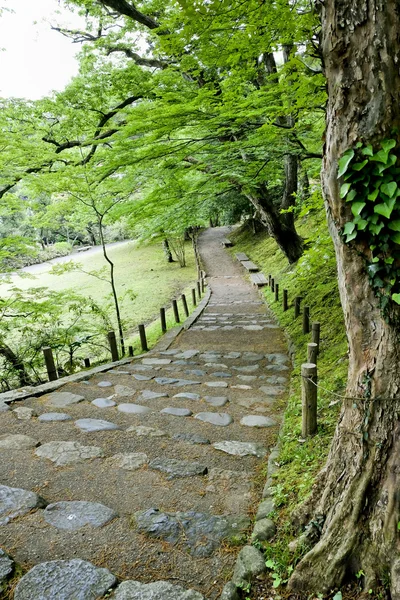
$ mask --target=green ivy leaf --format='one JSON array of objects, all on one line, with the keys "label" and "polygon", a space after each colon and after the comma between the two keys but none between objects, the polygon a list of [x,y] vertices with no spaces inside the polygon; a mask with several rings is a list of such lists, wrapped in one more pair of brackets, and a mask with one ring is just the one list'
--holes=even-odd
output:
[{"label": "green ivy leaf", "polygon": [[400,244],[400,232],[396,232],[396,233],[390,235],[390,239],[396,243],[396,244]]},{"label": "green ivy leaf", "polygon": [[355,230],[355,226],[354,222],[347,222],[344,227],[344,234],[351,234]]},{"label": "green ivy leaf", "polygon": [[365,230],[368,224],[368,221],[363,219],[360,219],[357,224],[358,231],[359,230]]},{"label": "green ivy leaf", "polygon": [[395,221],[391,221],[388,225],[388,228],[394,231],[400,232],[400,220],[393,220]]},{"label": "green ivy leaf", "polygon": [[346,243],[348,243],[353,240],[357,237],[357,231],[355,231],[352,233],[347,235],[346,239]]},{"label": "green ivy leaf", "polygon": [[371,222],[370,221],[368,228],[373,234],[378,235],[380,235],[379,234],[384,226],[383,223],[379,223],[375,224]]},{"label": "green ivy leaf", "polygon": [[351,184],[349,183],[345,183],[341,186],[340,191],[340,198],[344,198],[347,194],[348,193],[351,186]]},{"label": "green ivy leaf", "polygon": [[392,181],[394,182],[383,184],[380,189],[385,194],[390,198],[392,198],[396,192],[398,188],[396,182]]},{"label": "green ivy leaf", "polygon": [[379,190],[378,188],[373,192],[371,193],[367,196],[369,200],[374,201],[375,201],[379,194]]},{"label": "green ivy leaf", "polygon": [[355,163],[352,166],[352,170],[357,171],[361,171],[364,167],[369,162],[367,159],[361,162]]},{"label": "green ivy leaf", "polygon": [[[396,293],[392,294],[392,300],[398,304],[400,305],[400,293]],[[398,530],[400,530],[400,521],[398,524]]]},{"label": "green ivy leaf", "polygon": [[384,151],[385,150],[380,150],[380,151],[373,155],[371,158],[372,161],[383,163],[385,166],[388,162],[388,152]]},{"label": "green ivy leaf", "polygon": [[396,146],[396,141],[392,139],[388,139],[381,142],[381,146],[385,152],[389,152],[390,150]]},{"label": "green ivy leaf", "polygon": [[357,194],[356,190],[352,189],[347,195],[346,202],[350,202],[354,200],[354,199],[357,195]]},{"label": "green ivy leaf", "polygon": [[354,202],[351,207],[352,212],[354,216],[360,215],[360,214],[365,206],[366,206],[366,203],[364,202]]},{"label": "green ivy leaf", "polygon": [[393,199],[386,203],[382,203],[374,206],[374,212],[383,216],[389,219],[394,208],[397,199]]},{"label": "green ivy leaf", "polygon": [[342,595],[341,591],[338,591],[333,598],[333,600],[342,600]]},{"label": "green ivy leaf", "polygon": [[394,258],[392,257],[388,257],[384,259],[385,264],[392,265],[394,262]]},{"label": "green ivy leaf", "polygon": [[354,150],[352,149],[348,149],[343,155],[340,159],[339,161],[339,165],[338,176],[339,178],[343,176],[346,172],[350,163],[353,158],[355,154]]},{"label": "green ivy leaf", "polygon": [[370,144],[361,150],[363,151],[361,151],[363,155],[368,156],[373,156],[373,148],[371,144]]}]

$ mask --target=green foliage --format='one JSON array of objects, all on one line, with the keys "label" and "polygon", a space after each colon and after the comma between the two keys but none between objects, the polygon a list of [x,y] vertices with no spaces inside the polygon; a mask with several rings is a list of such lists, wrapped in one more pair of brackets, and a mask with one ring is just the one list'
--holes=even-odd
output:
[{"label": "green foliage", "polygon": [[343,232],[346,243],[356,243],[365,260],[369,279],[376,295],[380,297],[382,308],[386,314],[391,300],[400,305],[400,189],[398,185],[400,170],[397,165],[398,157],[395,140],[387,139],[380,142],[380,149],[374,149],[371,144],[364,146],[360,141],[355,148],[347,150],[339,160],[338,177],[344,181],[340,189],[340,197],[345,198],[352,212],[353,218],[344,225]]}]

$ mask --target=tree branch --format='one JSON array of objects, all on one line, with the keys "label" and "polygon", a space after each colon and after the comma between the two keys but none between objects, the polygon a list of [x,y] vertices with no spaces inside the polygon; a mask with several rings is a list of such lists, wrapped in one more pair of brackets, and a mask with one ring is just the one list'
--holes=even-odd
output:
[{"label": "tree branch", "polygon": [[127,57],[131,59],[137,64],[141,66],[145,66],[153,68],[165,69],[169,66],[170,62],[162,61],[157,59],[141,57],[141,56],[122,44],[111,47],[107,47],[107,55],[116,52],[123,52]]},{"label": "tree branch", "polygon": [[126,0],[100,0],[100,2],[103,6],[107,6],[113,10],[132,19],[137,22],[152,30],[159,27],[159,23],[152,18],[138,11],[134,5]]}]

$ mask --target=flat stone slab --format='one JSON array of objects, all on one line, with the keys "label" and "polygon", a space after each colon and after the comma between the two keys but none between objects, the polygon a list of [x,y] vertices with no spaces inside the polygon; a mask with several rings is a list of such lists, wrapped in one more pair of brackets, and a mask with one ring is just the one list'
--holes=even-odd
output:
[{"label": "flat stone slab", "polygon": [[160,398],[165,397],[169,397],[167,393],[161,393],[155,392],[151,390],[142,390],[140,398],[144,400],[148,400]]},{"label": "flat stone slab", "polygon": [[14,561],[0,548],[0,594],[4,589],[2,584],[7,580],[12,573],[14,569]]},{"label": "flat stone slab", "polygon": [[253,455],[259,458],[265,457],[267,450],[259,444],[250,442],[230,441],[222,441],[222,442],[213,443],[213,447],[226,453],[237,456],[246,456]]},{"label": "flat stone slab", "polygon": [[68,392],[54,392],[46,396],[47,398],[48,404],[52,406],[61,408],[79,403],[85,400],[83,396],[75,394]]},{"label": "flat stone slab", "polygon": [[34,509],[46,506],[46,502],[37,494],[33,492],[18,488],[14,488],[2,485],[0,485],[0,526],[5,525],[11,520],[15,518],[26,514]]},{"label": "flat stone slab", "polygon": [[180,359],[188,359],[193,358],[193,357],[198,355],[199,354],[199,350],[198,350],[192,349],[194,350],[187,350],[175,355],[175,358]]},{"label": "flat stone slab", "polygon": [[49,413],[44,413],[39,416],[38,419],[41,422],[60,422],[65,421],[72,420],[71,416],[65,413],[59,413],[51,412]]},{"label": "flat stone slab", "polygon": [[257,427],[261,428],[266,427],[271,427],[276,425],[276,421],[270,418],[265,416],[253,415],[249,415],[243,417],[240,422],[243,425],[251,427]]},{"label": "flat stone slab", "polygon": [[131,403],[124,403],[118,405],[117,410],[124,413],[131,414],[147,414],[151,412],[151,410],[149,407],[135,404]]},{"label": "flat stone slab", "polygon": [[147,381],[152,380],[154,376],[149,376],[138,374],[132,374],[132,376],[135,380],[140,381]]},{"label": "flat stone slab", "polygon": [[186,392],[182,392],[177,394],[176,394],[172,397],[177,398],[181,398],[198,401],[201,397],[199,394]]},{"label": "flat stone slab", "polygon": [[280,353],[272,353],[270,354],[266,354],[265,357],[269,362],[274,363],[278,363],[283,364],[289,362],[289,358],[287,355]]},{"label": "flat stone slab", "polygon": [[258,353],[247,351],[242,353],[242,359],[247,361],[248,360],[260,361],[261,360],[264,358],[264,355]]},{"label": "flat stone slab", "polygon": [[205,385],[209,387],[216,388],[224,388],[228,387],[228,384],[226,382],[222,381],[214,381],[210,382],[206,382]]},{"label": "flat stone slab", "polygon": [[159,429],[141,425],[137,426],[132,426],[127,429],[127,432],[132,432],[139,436],[152,437],[163,437],[168,436],[166,432]]},{"label": "flat stone slab", "polygon": [[279,364],[271,364],[266,366],[265,368],[267,371],[278,372],[285,372],[289,370],[289,367],[286,365],[278,363]]},{"label": "flat stone slab", "polygon": [[221,407],[225,406],[228,402],[229,401],[227,397],[223,397],[205,396],[204,399],[206,402],[212,406],[217,407]]},{"label": "flat stone slab", "polygon": [[166,414],[179,417],[187,417],[192,415],[193,413],[189,409],[183,408],[171,407],[167,407],[159,411],[163,414]]},{"label": "flat stone slab", "polygon": [[[120,426],[110,422],[104,420],[98,419],[85,418],[83,419],[78,419],[74,424],[80,429],[87,432],[93,432],[111,430],[116,430],[120,429]],[[124,405],[119,405],[118,409],[119,408]]]},{"label": "flat stone slab", "polygon": [[105,594],[116,582],[115,576],[105,568],[96,567],[92,563],[78,559],[52,561],[39,564],[34,567],[20,580],[15,590],[14,600],[95,600]]},{"label": "flat stone slab", "polygon": [[112,382],[106,381],[100,381],[97,385],[102,388],[109,387],[113,386]]},{"label": "flat stone slab", "polygon": [[277,396],[285,392],[285,388],[281,386],[262,386],[261,385],[260,390],[267,395],[272,396]]},{"label": "flat stone slab", "polygon": [[210,362],[212,363],[205,363],[205,367],[218,368],[222,369],[226,369],[229,367],[225,364],[221,363],[216,363]]},{"label": "flat stone slab", "polygon": [[145,365],[167,365],[171,363],[173,361],[170,359],[166,358],[159,359],[161,358],[145,358],[143,359],[142,360],[142,364]]},{"label": "flat stone slab", "polygon": [[90,403],[99,408],[106,408],[116,406],[116,402],[108,398],[97,398]]},{"label": "flat stone slab", "polygon": [[194,462],[184,460],[172,459],[158,457],[149,463],[149,468],[166,473],[168,475],[167,479],[172,479],[178,477],[188,477],[207,474],[208,470],[207,466]]},{"label": "flat stone slab", "polygon": [[128,580],[123,582],[112,595],[111,598],[115,600],[205,600],[203,595],[191,589],[186,590],[180,586],[164,581],[160,581],[144,584],[137,581]]},{"label": "flat stone slab", "polygon": [[66,501],[49,504],[43,512],[43,516],[46,522],[58,529],[73,531],[77,530],[87,525],[94,527],[101,527],[119,515],[115,511],[99,503],[83,501]]},{"label": "flat stone slab", "polygon": [[15,417],[19,420],[29,420],[33,418],[31,417],[37,416],[35,411],[31,408],[22,406],[20,406],[12,410]]},{"label": "flat stone slab", "polygon": [[170,385],[178,382],[179,380],[178,378],[160,377],[155,377],[154,381],[159,384],[162,385]]},{"label": "flat stone slab", "polygon": [[92,446],[82,446],[79,442],[69,441],[53,441],[42,445],[36,449],[35,453],[38,457],[47,459],[53,462],[58,466],[63,466],[74,463],[80,462],[91,459],[104,457],[104,453],[101,448]]},{"label": "flat stone slab", "polygon": [[148,463],[148,456],[144,453],[119,453],[109,458],[108,461],[114,464],[118,468],[125,470],[132,471],[139,469],[143,466]]},{"label": "flat stone slab", "polygon": [[128,397],[133,396],[136,392],[136,390],[128,386],[120,385],[119,384],[114,386],[114,390],[116,395],[123,397]]},{"label": "flat stone slab", "polygon": [[184,441],[191,444],[195,444],[206,445],[210,444],[210,440],[202,436],[194,434],[188,433],[178,433],[173,436],[173,439],[180,441]]},{"label": "flat stone slab", "polygon": [[244,325],[241,327],[245,330],[252,331],[260,331],[264,329],[265,327],[261,325]]},{"label": "flat stone slab", "polygon": [[206,372],[202,370],[198,369],[189,369],[185,371],[185,374],[190,375],[196,376],[197,377],[201,377],[206,375]]},{"label": "flat stone slab", "polygon": [[234,352],[230,352],[224,355],[223,358],[232,359],[236,359],[241,357],[241,352],[237,352],[233,351]]},{"label": "flat stone slab", "polygon": [[197,419],[210,424],[218,426],[227,426],[233,423],[233,419],[230,415],[226,413],[205,412],[201,412],[194,416]]},{"label": "flat stone slab", "polygon": [[39,442],[29,436],[24,435],[20,434],[5,434],[0,436],[0,450],[25,450],[33,448],[38,446]]},{"label": "flat stone slab", "polygon": [[202,383],[199,381],[182,379],[178,379],[178,381],[174,384],[172,384],[176,387],[181,387],[191,385],[198,385]]},{"label": "flat stone slab", "polygon": [[221,372],[215,371],[217,372],[213,372],[212,375],[213,377],[224,378],[228,378],[232,377],[232,374],[228,372],[219,371]]},{"label": "flat stone slab", "polygon": [[158,509],[152,508],[151,509],[135,513],[136,522],[139,532],[146,533],[151,537],[162,539],[172,544],[183,542],[190,550],[192,556],[201,558],[210,556],[219,545],[223,539],[235,538],[246,530],[250,522],[247,517],[235,516],[223,517],[194,511],[171,513],[160,512]]},{"label": "flat stone slab", "polygon": [[242,373],[252,373],[258,370],[259,368],[259,364],[254,364],[256,365],[250,365],[242,366],[236,367],[238,366],[233,366],[232,369],[238,371]]}]

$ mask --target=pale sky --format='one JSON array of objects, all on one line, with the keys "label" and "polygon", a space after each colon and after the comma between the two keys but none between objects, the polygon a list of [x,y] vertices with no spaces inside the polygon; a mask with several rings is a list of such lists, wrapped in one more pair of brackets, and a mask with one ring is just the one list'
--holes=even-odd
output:
[{"label": "pale sky", "polygon": [[80,45],[73,43],[59,33],[50,29],[50,25],[43,20],[47,20],[54,24],[60,23],[77,27],[79,22],[75,16],[63,8],[63,2],[56,0],[1,0],[0,5],[14,10],[14,14],[5,12],[0,17],[0,72],[0,97],[18,97],[30,99],[37,99],[48,94],[53,90],[62,90],[69,81],[78,71],[78,64],[74,56],[80,49]]}]

